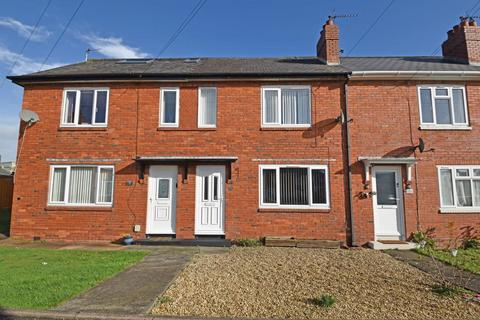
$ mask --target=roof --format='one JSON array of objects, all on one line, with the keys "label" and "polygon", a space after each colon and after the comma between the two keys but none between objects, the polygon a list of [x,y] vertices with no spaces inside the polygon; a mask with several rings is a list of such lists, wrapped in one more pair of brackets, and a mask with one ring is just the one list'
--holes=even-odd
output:
[{"label": "roof", "polygon": [[480,72],[480,67],[450,60],[437,56],[373,57],[341,57],[341,65],[327,65],[316,57],[312,56],[304,57],[250,58],[177,58],[153,59],[94,59],[30,74],[18,76],[9,76],[8,78],[17,83],[28,81],[52,81],[135,79],[161,79],[210,78],[288,77],[346,76],[351,73],[374,72],[463,72],[475,73]]}]

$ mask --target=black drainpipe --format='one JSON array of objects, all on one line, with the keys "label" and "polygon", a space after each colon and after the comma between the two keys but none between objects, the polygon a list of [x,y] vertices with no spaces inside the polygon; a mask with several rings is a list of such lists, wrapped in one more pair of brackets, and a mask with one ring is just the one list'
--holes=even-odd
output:
[{"label": "black drainpipe", "polygon": [[348,95],[348,84],[350,76],[349,74],[344,84],[344,102],[345,110],[344,114],[345,136],[346,155],[345,164],[345,168],[348,172],[347,178],[348,192],[348,211],[347,218],[348,222],[348,227],[350,231],[350,235],[347,240],[349,246],[356,246],[354,227],[353,200],[352,187],[351,157],[350,133],[349,130],[349,125],[351,121],[349,114]]}]

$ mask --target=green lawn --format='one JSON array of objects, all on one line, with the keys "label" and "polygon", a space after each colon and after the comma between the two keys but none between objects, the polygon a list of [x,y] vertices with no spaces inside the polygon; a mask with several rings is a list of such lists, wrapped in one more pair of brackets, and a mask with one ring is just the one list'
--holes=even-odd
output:
[{"label": "green lawn", "polygon": [[7,235],[9,234],[10,222],[10,213],[8,209],[0,209],[0,233]]},{"label": "green lawn", "polygon": [[428,255],[432,254],[435,258],[439,260],[458,267],[465,270],[478,274],[480,274],[480,249],[458,249],[457,257],[453,257],[450,251],[442,250],[437,250],[417,249],[418,252],[425,255]]},{"label": "green lawn", "polygon": [[139,251],[96,251],[62,250],[28,248],[0,247],[0,308],[17,308],[44,309],[53,307],[64,301],[69,299],[94,286],[103,280],[110,277],[142,259],[147,253]]}]

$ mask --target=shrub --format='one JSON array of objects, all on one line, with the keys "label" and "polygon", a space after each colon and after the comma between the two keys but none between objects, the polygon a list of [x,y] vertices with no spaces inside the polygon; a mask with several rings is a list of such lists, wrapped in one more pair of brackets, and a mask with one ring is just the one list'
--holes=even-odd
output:
[{"label": "shrub", "polygon": [[248,247],[253,247],[260,246],[261,244],[260,240],[256,239],[239,239],[235,242],[237,246]]},{"label": "shrub", "polygon": [[158,300],[158,304],[162,304],[167,303],[173,301],[173,299],[171,297],[167,296],[161,296]]},{"label": "shrub", "polygon": [[458,292],[458,290],[456,288],[445,283],[443,284],[435,285],[432,287],[432,291],[437,294],[444,297],[451,297],[457,294]]},{"label": "shrub", "polygon": [[321,297],[317,298],[310,299],[310,302],[315,305],[320,307],[327,308],[332,307],[335,302],[335,298],[332,296],[328,294],[323,294]]},{"label": "shrub", "polygon": [[463,248],[466,249],[480,249],[480,241],[477,239],[465,239],[463,242]]},{"label": "shrub", "polygon": [[419,230],[411,234],[412,241],[419,244],[422,248],[434,248],[435,246],[435,240],[433,239],[434,233],[434,228],[428,228],[427,230],[423,231]]}]

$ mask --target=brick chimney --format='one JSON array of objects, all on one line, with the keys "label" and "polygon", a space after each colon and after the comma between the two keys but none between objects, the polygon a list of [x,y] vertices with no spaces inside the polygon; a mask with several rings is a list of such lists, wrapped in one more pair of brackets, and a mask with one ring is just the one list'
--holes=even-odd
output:
[{"label": "brick chimney", "polygon": [[480,65],[480,29],[477,25],[476,21],[472,19],[461,18],[461,22],[448,32],[448,39],[442,43],[442,49],[443,57],[465,63],[469,64]]},{"label": "brick chimney", "polygon": [[340,64],[339,34],[339,29],[337,25],[335,25],[333,18],[329,17],[328,21],[323,25],[323,29],[320,34],[320,37],[317,43],[317,57],[329,65],[336,65]]}]

